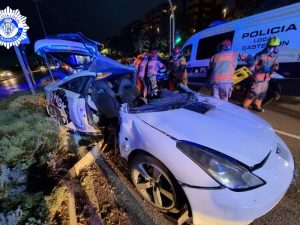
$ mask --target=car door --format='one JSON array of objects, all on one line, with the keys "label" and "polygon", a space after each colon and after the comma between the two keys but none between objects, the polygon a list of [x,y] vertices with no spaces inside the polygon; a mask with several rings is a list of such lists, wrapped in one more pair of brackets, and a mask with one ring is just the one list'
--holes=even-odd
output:
[{"label": "car door", "polygon": [[75,77],[59,86],[59,89],[56,90],[56,92],[60,92],[65,106],[67,106],[66,113],[67,118],[65,119],[66,123],[65,122],[66,127],[73,130],[77,130],[81,132],[90,133],[97,132],[93,126],[89,124],[87,115],[86,102],[85,94],[87,90],[89,85],[94,78],[93,76],[81,76],[79,77]]}]

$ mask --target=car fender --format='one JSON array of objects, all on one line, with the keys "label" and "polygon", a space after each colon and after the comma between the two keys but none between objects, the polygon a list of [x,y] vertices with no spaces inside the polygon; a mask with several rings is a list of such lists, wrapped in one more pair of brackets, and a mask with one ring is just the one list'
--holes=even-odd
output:
[{"label": "car fender", "polygon": [[150,154],[159,160],[167,167],[177,180],[179,183],[206,188],[216,187],[221,186],[215,181],[195,163],[176,147],[176,140],[172,137],[141,120],[137,116],[122,112],[120,113],[121,123],[119,137],[119,144],[121,156],[128,160],[131,153],[135,150],[140,149]]}]

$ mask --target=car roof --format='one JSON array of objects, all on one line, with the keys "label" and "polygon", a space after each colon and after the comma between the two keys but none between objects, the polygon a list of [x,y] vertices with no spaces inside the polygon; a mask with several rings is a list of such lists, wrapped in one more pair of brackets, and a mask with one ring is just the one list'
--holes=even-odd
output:
[{"label": "car roof", "polygon": [[56,52],[62,52],[78,54],[82,55],[93,56],[87,48],[81,43],[73,41],[54,39],[42,39],[35,42],[34,49],[37,54],[43,57],[45,53]]},{"label": "car roof", "polygon": [[77,33],[73,33],[59,34],[45,37],[47,38],[36,41],[34,46],[35,52],[41,56],[44,56],[45,53],[57,52],[66,53],[70,53],[83,55],[96,57],[100,54],[98,50],[98,46],[101,46],[102,44],[96,41],[90,39],[85,36],[81,33]]}]

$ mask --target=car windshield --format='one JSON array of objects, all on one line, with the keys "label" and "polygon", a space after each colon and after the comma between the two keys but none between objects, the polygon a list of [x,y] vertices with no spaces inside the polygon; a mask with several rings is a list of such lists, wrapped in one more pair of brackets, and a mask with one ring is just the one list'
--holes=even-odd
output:
[{"label": "car windshield", "polygon": [[163,91],[162,89],[162,98],[156,99],[151,100],[150,103],[137,107],[131,107],[129,111],[131,113],[152,112],[164,111],[174,109],[181,108],[191,104],[195,102],[194,100],[190,98],[190,95],[186,93],[174,92],[169,91],[164,89]]},{"label": "car windshield", "polygon": [[81,68],[88,62],[91,60],[91,57],[89,56],[77,54],[64,52],[52,52],[47,54],[58,60],[65,63],[66,64],[76,69]]}]

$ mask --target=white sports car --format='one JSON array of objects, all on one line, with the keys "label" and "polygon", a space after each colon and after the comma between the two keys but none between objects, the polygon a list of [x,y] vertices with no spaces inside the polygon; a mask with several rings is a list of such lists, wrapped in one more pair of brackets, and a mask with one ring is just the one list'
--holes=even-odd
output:
[{"label": "white sports car", "polygon": [[94,73],[86,71],[81,71],[45,88],[47,109],[50,115],[57,118],[70,129],[88,133],[96,133],[101,132],[101,127],[113,126],[117,132],[120,155],[128,161],[131,169],[132,181],[143,198],[162,211],[177,214],[179,224],[189,221],[194,224],[215,225],[234,225],[247,224],[271,210],[280,200],[284,195],[292,182],[294,169],[294,162],[292,154],[286,145],[275,133],[269,124],[255,115],[235,105],[190,91],[179,93],[163,91],[161,99],[156,99],[144,105],[138,99],[137,91],[135,86],[128,77]]}]

